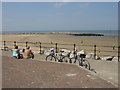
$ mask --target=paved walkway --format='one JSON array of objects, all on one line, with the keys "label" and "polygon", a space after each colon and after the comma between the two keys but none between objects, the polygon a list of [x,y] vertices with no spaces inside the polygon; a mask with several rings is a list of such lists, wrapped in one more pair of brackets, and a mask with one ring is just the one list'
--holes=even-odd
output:
[{"label": "paved walkway", "polygon": [[[89,59],[89,61],[91,65],[92,68],[95,69],[96,73],[97,71],[96,75],[106,80],[116,86],[118,86],[118,62],[112,61],[107,61],[99,60],[95,60]],[[35,54],[35,60],[41,61],[45,61],[45,57],[47,57],[45,55]],[[2,54],[6,56],[10,56],[13,54],[11,52],[7,51],[3,51]],[[74,64],[71,65],[79,66],[78,65],[78,63]],[[1,53],[1,49],[0,51]]]},{"label": "paved walkway", "polygon": [[62,63],[55,63],[43,61],[33,60],[27,59],[23,59],[17,60],[19,59],[15,59],[12,57],[2,56],[2,87],[5,88],[116,88],[115,86],[105,80],[102,79],[96,75],[92,74],[92,73],[85,70],[75,65],[66,64]]},{"label": "paved walkway", "polygon": [[[93,69],[97,72],[96,75],[106,80],[116,86],[118,86],[118,62],[112,61],[108,61],[100,60],[86,59],[90,62],[91,68],[92,69]],[[35,57],[37,58],[34,58],[41,61],[45,61],[45,57],[47,56],[44,55],[36,54]],[[73,64],[71,65],[75,65],[79,67],[79,65],[77,61],[76,64],[71,63]],[[92,73],[96,74],[93,72],[92,72]],[[67,64],[69,64],[68,62]]]}]

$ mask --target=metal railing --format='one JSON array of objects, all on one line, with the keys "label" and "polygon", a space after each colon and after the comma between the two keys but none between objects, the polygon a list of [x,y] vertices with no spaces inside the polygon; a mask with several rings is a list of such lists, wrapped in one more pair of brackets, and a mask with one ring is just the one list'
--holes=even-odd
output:
[{"label": "metal railing", "polygon": [[0,41],[0,43],[1,47],[6,48],[6,47],[13,48],[13,46],[17,45],[22,48],[24,48],[28,46],[33,47],[31,48],[35,51],[37,51],[41,54],[42,54],[42,50],[47,50],[51,48],[55,48],[56,52],[56,53],[60,51],[62,49],[66,49],[72,51],[78,50],[77,51],[84,49],[85,51],[90,53],[91,51],[94,55],[94,60],[96,56],[96,55],[103,56],[116,56],[118,57],[118,61],[119,61],[120,55],[120,46],[107,46],[91,45],[84,45],[70,44],[54,43],[50,42],[52,43],[35,42],[25,42],[9,41]]}]

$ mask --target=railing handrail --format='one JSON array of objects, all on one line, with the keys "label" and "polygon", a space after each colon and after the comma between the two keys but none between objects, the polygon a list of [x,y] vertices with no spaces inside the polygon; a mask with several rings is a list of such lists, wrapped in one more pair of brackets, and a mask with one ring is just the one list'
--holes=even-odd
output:
[{"label": "railing handrail", "polygon": [[[7,41],[5,42],[10,42],[15,43],[13,42],[20,43],[27,43],[25,42],[33,44],[38,44],[39,42],[34,42],[26,41],[22,42],[18,41]],[[107,45],[97,45],[97,47],[113,47],[113,46],[114,45],[105,46]],[[80,44],[76,44],[76,46],[89,46],[93,47],[95,45],[87,45],[83,44],[85,45]],[[72,43],[70,44],[61,43],[57,43],[57,44],[58,45],[74,45]],[[120,46],[116,45],[114,47],[117,48],[119,48]],[[47,43],[41,42],[43,44],[51,44],[51,43]],[[52,43],[54,46],[56,43]],[[0,42],[4,42],[5,41],[0,41]]]}]

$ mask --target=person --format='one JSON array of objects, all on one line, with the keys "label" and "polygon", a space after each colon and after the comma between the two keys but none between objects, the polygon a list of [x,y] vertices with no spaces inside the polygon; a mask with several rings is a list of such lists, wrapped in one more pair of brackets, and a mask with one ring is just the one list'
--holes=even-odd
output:
[{"label": "person", "polygon": [[83,44],[83,40],[81,40],[81,44]]},{"label": "person", "polygon": [[12,49],[13,53],[12,51],[12,56],[18,59],[20,59],[22,56],[20,53],[17,45],[16,44],[13,50]]},{"label": "person", "polygon": [[115,45],[113,45],[113,50],[115,50]]},{"label": "person", "polygon": [[32,51],[30,50],[30,46],[29,46],[25,49],[24,54],[24,58],[30,59],[28,58],[30,58],[34,59],[34,55]]}]

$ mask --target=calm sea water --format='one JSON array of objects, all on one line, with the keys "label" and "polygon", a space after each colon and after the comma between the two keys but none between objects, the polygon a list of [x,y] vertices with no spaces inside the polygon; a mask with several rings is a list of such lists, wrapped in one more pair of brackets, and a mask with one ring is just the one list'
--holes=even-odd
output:
[{"label": "calm sea water", "polygon": [[52,31],[48,30],[50,31],[45,30],[47,31],[43,30],[44,31],[40,30],[35,30],[29,31],[25,30],[27,31],[2,31],[3,35],[5,33],[41,33],[54,32],[71,32],[84,33],[91,33],[94,34],[92,33],[97,34],[112,35],[118,35],[118,30],[50,30]]}]

